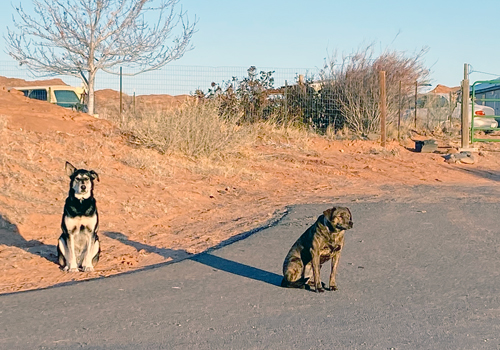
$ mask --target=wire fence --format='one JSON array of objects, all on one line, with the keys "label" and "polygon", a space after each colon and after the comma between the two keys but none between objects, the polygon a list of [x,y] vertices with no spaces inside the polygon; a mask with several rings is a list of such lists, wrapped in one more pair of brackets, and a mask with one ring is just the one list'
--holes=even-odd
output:
[{"label": "wire fence", "polygon": [[[231,81],[234,77],[241,79],[247,76],[249,67],[220,67],[198,66],[168,65],[159,70],[147,72],[134,76],[129,76],[127,70],[123,67],[122,90],[126,95],[142,95],[163,94],[174,95],[193,94],[197,89],[206,91],[210,88],[212,83],[222,84],[227,81]],[[15,62],[7,61],[0,61],[0,76],[30,80],[36,80],[52,78],[61,78],[67,85],[80,86],[82,81],[78,78],[67,76],[55,76],[45,77],[32,75],[27,68],[20,66]],[[290,85],[297,80],[299,75],[314,76],[320,71],[316,68],[288,68],[258,67],[259,71],[272,71],[275,86],[284,86],[286,80]],[[97,73],[95,89],[99,90],[110,89],[118,91],[120,87],[120,76],[107,73],[101,71]]]},{"label": "wire fence", "polygon": [[[190,98],[218,99],[221,105],[221,114],[236,113],[242,114],[245,120],[252,121],[274,117],[283,121],[298,120],[319,130],[325,131],[329,126],[338,131],[347,128],[357,134],[377,133],[380,127],[379,98],[379,91],[361,84],[351,91],[349,86],[341,86],[332,80],[324,80],[320,78],[321,71],[317,68],[225,67],[187,66],[169,65],[157,71],[148,72],[135,76],[128,76],[125,68],[120,83],[120,76],[99,72],[96,81],[96,112],[100,114],[103,108],[113,109],[117,112],[131,112],[135,114],[147,106],[154,105],[163,109]],[[456,101],[454,95],[434,95],[425,98],[414,93],[394,92],[397,87],[393,87],[389,102],[388,121],[393,130],[403,125],[407,128],[431,130],[452,124]],[[28,69],[13,62],[0,61],[0,76],[30,80],[45,78],[33,76]],[[54,77],[49,78],[61,78],[67,85],[80,86],[81,82],[79,78],[66,76]],[[119,96],[120,85],[125,95]],[[180,95],[190,95],[182,98],[171,98]]]}]

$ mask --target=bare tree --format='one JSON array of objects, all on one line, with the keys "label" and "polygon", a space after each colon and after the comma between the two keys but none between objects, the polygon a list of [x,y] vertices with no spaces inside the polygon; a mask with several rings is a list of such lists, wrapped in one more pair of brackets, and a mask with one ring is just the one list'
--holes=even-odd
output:
[{"label": "bare tree", "polygon": [[[94,87],[97,71],[102,70],[109,73],[118,74],[112,69],[119,65],[125,65],[134,71],[134,75],[147,71],[159,69],[168,63],[181,57],[190,48],[189,43],[195,31],[196,20],[191,25],[185,12],[175,12],[177,0],[33,0],[35,16],[28,15],[20,5],[16,9],[19,19],[14,19],[14,25],[18,29],[17,33],[8,29],[7,45],[9,54],[21,64],[26,65],[35,76],[69,75],[81,78],[88,89],[88,105],[90,114],[94,114]],[[172,44],[168,47],[165,42],[172,38]],[[152,26],[148,24],[148,19],[154,21]],[[177,27],[178,33],[173,32]]]}]

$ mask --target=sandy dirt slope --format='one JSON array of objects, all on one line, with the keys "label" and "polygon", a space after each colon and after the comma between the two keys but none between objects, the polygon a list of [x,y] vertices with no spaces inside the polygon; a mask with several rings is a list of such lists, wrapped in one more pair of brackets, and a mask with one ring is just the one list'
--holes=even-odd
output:
[{"label": "sandy dirt slope", "polygon": [[[40,101],[29,100],[17,92],[7,92],[0,80],[0,294],[45,287],[66,282],[107,276],[155,264],[178,260],[191,254],[201,252],[233,236],[257,227],[271,219],[287,205],[312,202],[330,204],[343,195],[357,195],[361,198],[391,194],[400,197],[407,196],[409,186],[423,184],[445,188],[450,184],[496,185],[499,178],[500,162],[495,149],[483,151],[474,165],[445,164],[441,155],[416,153],[394,142],[384,149],[372,141],[329,141],[319,137],[298,143],[263,143],[235,152],[231,159],[216,163],[196,162],[180,157],[159,155],[156,151],[131,147],[111,123]],[[101,178],[94,188],[100,215],[101,260],[93,273],[68,273],[61,271],[56,263],[56,245],[60,230],[60,222],[69,182],[64,172],[66,160],[78,167],[96,170]],[[456,145],[445,142],[442,150]]]},{"label": "sandy dirt slope", "polygon": [[[175,96],[167,95],[144,95],[132,96],[122,93],[122,110],[127,111],[140,110],[144,108],[153,108],[157,110],[166,110],[180,106],[188,100],[194,100],[194,97],[187,95],[179,95]],[[118,91],[106,89],[96,91],[95,95],[96,99],[96,108],[101,111],[104,110],[119,110],[120,102],[120,95]]]}]

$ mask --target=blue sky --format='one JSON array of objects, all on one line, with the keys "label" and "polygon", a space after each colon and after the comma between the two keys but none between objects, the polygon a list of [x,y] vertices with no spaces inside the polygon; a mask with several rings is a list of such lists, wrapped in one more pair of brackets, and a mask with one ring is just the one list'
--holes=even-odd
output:
[{"label": "blue sky", "polygon": [[[192,42],[195,48],[175,63],[175,65],[220,67],[220,66],[296,68],[322,67],[325,58],[335,52],[347,54],[374,43],[375,53],[390,50],[404,51],[411,55],[425,47],[429,50],[424,59],[425,65],[431,69],[431,81],[433,85],[440,84],[451,86],[459,85],[463,75],[463,64],[469,63],[473,70],[492,73],[487,75],[474,72],[471,76],[471,81],[489,79],[500,76],[499,44],[500,32],[492,23],[500,11],[500,0],[483,0],[480,7],[468,1],[428,0],[413,1],[395,0],[384,1],[366,0],[336,1],[258,0],[248,1],[226,0],[181,0],[181,5],[192,19],[195,15],[199,20],[196,33]],[[0,14],[2,36],[6,35],[6,25],[12,26],[13,7],[5,3]],[[0,61],[13,61],[4,51],[0,51]],[[30,8],[31,0],[22,0],[24,8]],[[467,23],[467,28],[463,30],[463,23]],[[3,48],[6,42],[2,38]]]}]

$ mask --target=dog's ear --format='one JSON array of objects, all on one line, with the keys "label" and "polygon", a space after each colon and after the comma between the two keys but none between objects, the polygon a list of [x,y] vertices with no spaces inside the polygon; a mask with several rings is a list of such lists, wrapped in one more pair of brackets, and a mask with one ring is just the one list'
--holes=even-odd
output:
[{"label": "dog's ear", "polygon": [[76,170],[76,169],[71,163],[67,162],[66,161],[65,168],[66,173],[70,178],[73,175]]},{"label": "dog's ear", "polygon": [[350,220],[351,222],[352,220],[352,214],[349,208],[346,207],[345,210],[346,208],[349,214]]},{"label": "dog's ear", "polygon": [[90,173],[90,177],[94,180],[97,180],[98,182],[100,181],[99,178],[98,174],[93,170],[92,170],[88,173]]},{"label": "dog's ear", "polygon": [[323,212],[323,214],[329,221],[333,222],[335,215],[336,208],[334,207],[335,208],[328,209]]}]

